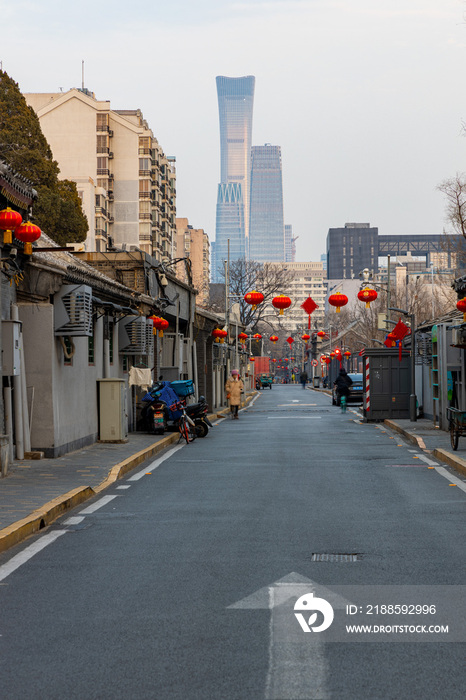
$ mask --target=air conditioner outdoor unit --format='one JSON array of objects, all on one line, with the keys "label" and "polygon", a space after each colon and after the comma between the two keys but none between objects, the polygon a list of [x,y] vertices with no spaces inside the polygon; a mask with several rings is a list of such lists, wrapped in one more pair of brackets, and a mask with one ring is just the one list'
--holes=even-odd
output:
[{"label": "air conditioner outdoor unit", "polygon": [[115,158],[114,157],[114,153],[113,152],[109,152],[108,154],[108,158],[111,159]]},{"label": "air conditioner outdoor unit", "polygon": [[148,351],[147,336],[147,322],[145,316],[130,316],[119,322],[119,353],[129,355],[146,355]]},{"label": "air conditioner outdoor unit", "polygon": [[466,348],[466,329],[456,329],[452,328],[452,346],[457,347]]},{"label": "air conditioner outdoor unit", "polygon": [[90,337],[93,335],[92,314],[92,290],[90,286],[86,285],[63,285],[59,291],[54,296],[54,334],[57,336],[69,336],[73,337],[86,336]]}]

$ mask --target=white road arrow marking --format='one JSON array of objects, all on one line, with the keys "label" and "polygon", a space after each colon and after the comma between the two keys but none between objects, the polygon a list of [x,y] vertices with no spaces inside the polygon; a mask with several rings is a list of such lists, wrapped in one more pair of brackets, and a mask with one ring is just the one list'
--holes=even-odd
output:
[{"label": "white road arrow marking", "polygon": [[326,700],[331,697],[326,686],[328,666],[323,643],[319,633],[304,634],[295,618],[289,599],[298,598],[305,592],[311,592],[327,601],[334,608],[344,609],[349,602],[340,595],[300,574],[293,572],[268,586],[263,587],[245,598],[229,606],[229,609],[271,609],[271,615],[269,629],[269,662],[265,692],[265,700],[302,700],[311,698],[319,700]]}]

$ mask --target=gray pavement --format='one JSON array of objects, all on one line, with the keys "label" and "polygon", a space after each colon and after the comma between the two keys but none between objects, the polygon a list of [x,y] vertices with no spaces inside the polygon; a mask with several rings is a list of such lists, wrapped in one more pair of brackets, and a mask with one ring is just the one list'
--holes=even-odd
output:
[{"label": "gray pavement", "polygon": [[[98,443],[55,459],[27,460],[16,460],[10,465],[8,475],[0,480],[0,552],[4,551],[50,523],[65,512],[105,489],[121,476],[178,440],[178,434],[168,433],[161,437],[138,432],[129,434],[127,443],[119,444]],[[423,450],[456,469],[462,476],[466,475],[466,439],[460,438],[458,450],[454,452],[451,447],[449,433],[434,427],[431,421],[424,419],[414,422],[398,419],[385,422],[387,426],[401,434]],[[247,401],[252,398],[252,394],[247,397]]]}]

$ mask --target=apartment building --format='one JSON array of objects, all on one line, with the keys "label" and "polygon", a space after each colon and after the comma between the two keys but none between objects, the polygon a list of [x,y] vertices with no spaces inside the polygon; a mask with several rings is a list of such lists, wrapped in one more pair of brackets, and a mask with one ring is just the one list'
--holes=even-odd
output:
[{"label": "apartment building", "polygon": [[[191,266],[192,284],[197,289],[198,293],[196,300],[197,305],[202,306],[208,303],[209,297],[210,264],[209,257],[209,240],[208,236],[203,229],[196,229],[191,226],[187,218],[176,218],[176,234],[177,258],[188,258]],[[183,281],[188,282],[186,267],[181,260],[177,265],[177,277]]]},{"label": "apartment building", "polygon": [[300,306],[310,296],[319,307],[311,315],[312,328],[324,326],[325,308],[325,301],[327,290],[327,281],[322,262],[286,262],[278,263],[280,267],[291,271],[294,276],[287,290],[282,291],[292,299],[292,306],[286,312],[286,323],[291,333],[299,329],[307,329],[308,316]]},{"label": "apartment building", "polygon": [[75,180],[89,224],[88,236],[83,246],[86,251],[106,252],[110,248],[124,249],[139,248],[162,262],[175,256],[176,236],[176,175],[175,158],[166,156],[140,110],[112,110],[109,101],[97,101],[94,94],[85,89],[72,89],[61,93],[25,93],[25,99],[38,115],[43,132],[59,165],[61,178]]}]

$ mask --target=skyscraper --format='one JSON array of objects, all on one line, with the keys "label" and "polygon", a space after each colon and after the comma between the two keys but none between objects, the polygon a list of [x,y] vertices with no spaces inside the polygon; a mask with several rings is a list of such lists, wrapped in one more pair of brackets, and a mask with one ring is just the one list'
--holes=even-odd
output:
[{"label": "skyscraper", "polygon": [[285,233],[284,224],[281,152],[280,147],[269,144],[262,146],[253,146],[251,153],[251,186],[250,209],[249,254],[250,259],[258,262],[273,261],[285,261]]},{"label": "skyscraper", "polygon": [[221,181],[218,188],[216,231],[216,269],[212,269],[212,281],[217,282],[221,280],[218,267],[227,255],[228,240],[230,240],[230,256],[232,260],[248,255],[249,224],[249,198],[251,151],[252,120],[255,80],[254,76],[231,78],[218,75],[216,79],[219,108],[221,161]]}]

